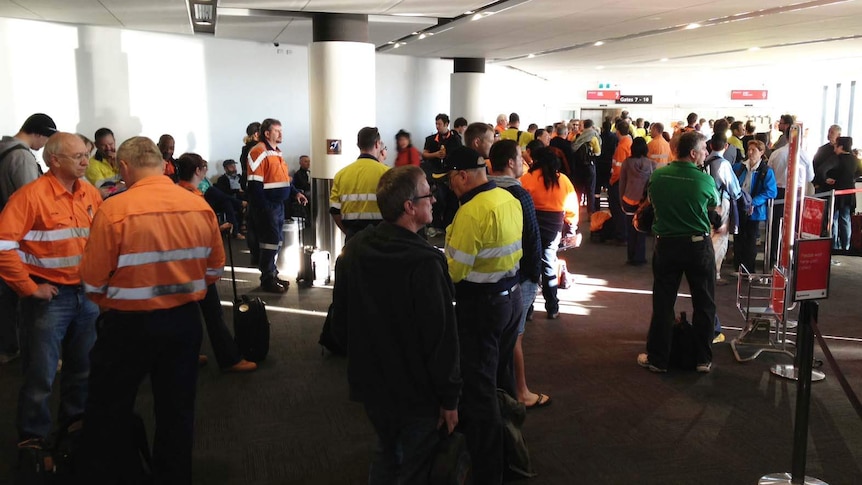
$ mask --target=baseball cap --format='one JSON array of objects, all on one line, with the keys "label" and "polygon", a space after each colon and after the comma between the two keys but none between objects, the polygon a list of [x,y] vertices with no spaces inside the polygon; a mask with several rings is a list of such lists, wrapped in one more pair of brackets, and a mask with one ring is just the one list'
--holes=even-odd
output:
[{"label": "baseball cap", "polygon": [[42,113],[37,113],[30,116],[23,124],[21,130],[25,133],[42,135],[43,136],[49,137],[58,131],[56,125],[51,117]]},{"label": "baseball cap", "polygon": [[223,167],[225,168],[229,165],[236,165],[237,162],[235,160],[231,159],[225,159],[223,163]]},{"label": "baseball cap", "polygon": [[441,171],[433,174],[433,178],[442,178],[451,171],[462,170],[468,170],[480,168],[484,168],[486,165],[484,158],[476,151],[468,147],[461,146],[448,154],[448,156],[444,159]]}]

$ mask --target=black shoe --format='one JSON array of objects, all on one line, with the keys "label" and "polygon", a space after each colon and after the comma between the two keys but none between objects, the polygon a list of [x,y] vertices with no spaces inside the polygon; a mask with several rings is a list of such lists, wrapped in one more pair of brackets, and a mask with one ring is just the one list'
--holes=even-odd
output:
[{"label": "black shoe", "polygon": [[261,283],[261,290],[265,292],[274,293],[284,293],[289,289],[283,285],[277,280],[273,279]]},{"label": "black shoe", "polygon": [[552,320],[555,319],[559,319],[560,317],[560,312],[558,311],[554,311],[556,312],[548,313],[547,314],[547,318]]},{"label": "black shoe", "polygon": [[285,290],[286,292],[290,285],[290,282],[286,280],[276,277],[276,281],[280,284],[285,287]]}]

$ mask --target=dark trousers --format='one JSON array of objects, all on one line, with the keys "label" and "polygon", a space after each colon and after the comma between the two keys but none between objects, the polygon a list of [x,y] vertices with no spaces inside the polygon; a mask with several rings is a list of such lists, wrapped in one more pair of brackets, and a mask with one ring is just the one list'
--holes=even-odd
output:
[{"label": "dark trousers", "polygon": [[473,465],[473,475],[475,484],[502,483],[504,460],[502,420],[496,393],[498,387],[515,397],[515,386],[513,370],[513,351],[517,336],[519,319],[523,310],[520,285],[516,285],[513,290],[504,295],[498,294],[463,297],[456,298],[456,314],[460,323],[458,327],[461,361],[461,370],[464,383],[459,410],[459,430],[465,434]]},{"label": "dark trousers", "polygon": [[609,186],[608,191],[608,203],[612,218],[610,222],[613,224],[614,231],[613,238],[619,241],[626,241],[628,232],[627,230],[625,214],[622,209],[619,188],[619,183],[618,182]]},{"label": "dark trousers", "polygon": [[[770,245],[770,249],[771,265],[774,266],[778,263],[777,259],[779,252],[778,241],[779,243],[781,228],[781,222],[784,212],[785,205],[783,204],[775,204],[773,207],[773,217],[771,226]],[[777,203],[780,199],[782,203],[785,198],[785,188],[777,188],[777,195],[775,200]]]},{"label": "dark trousers", "polygon": [[246,219],[246,242],[250,255],[250,265],[253,267],[258,267],[260,260],[260,251],[256,225],[256,218],[254,214],[257,212],[257,208],[249,204]]},{"label": "dark trousers", "polygon": [[631,215],[626,214],[625,217],[627,229],[627,262],[634,264],[639,264],[646,263],[646,234],[640,232],[635,229],[633,225],[633,214]]},{"label": "dark trousers", "polygon": [[756,264],[757,247],[756,243],[759,235],[759,225],[761,221],[756,221],[749,219],[740,224],[738,234],[734,235],[734,269],[739,271],[740,265],[744,265],[749,273],[757,273]]},{"label": "dark trousers", "polygon": [[220,368],[227,368],[232,366],[240,361],[241,355],[233,338],[225,323],[219,294],[215,284],[210,284],[207,288],[207,292],[205,298],[199,302],[200,309],[202,313],[208,336],[217,362]]},{"label": "dark trousers", "polygon": [[79,483],[122,484],[129,482],[124,474],[131,470],[140,469],[140,460],[130,425],[138,389],[145,376],[150,375],[154,402],[155,428],[153,443],[153,472],[156,484],[190,484],[192,480],[192,453],[195,395],[198,372],[197,358],[202,336],[202,327],[197,303],[193,302],[175,308],[148,312],[126,312],[108,311],[102,314],[97,322],[98,338],[90,356],[91,368],[83,438],[81,471],[85,479]]},{"label": "dark trousers", "polygon": [[377,450],[369,471],[369,485],[413,484],[420,485],[427,484],[433,459],[440,437],[437,427],[438,417],[405,417],[394,414],[389,410],[366,406],[366,412],[378,436]]},{"label": "dark trousers", "polygon": [[595,180],[596,181],[595,190],[596,195],[601,194],[601,189],[609,187],[609,183],[611,172],[612,160],[597,160],[595,166],[596,175]]},{"label": "dark trousers", "polygon": [[19,351],[19,339],[18,337],[19,315],[18,303],[19,299],[16,293],[0,277],[0,313],[3,317],[0,320],[0,352],[11,355]]},{"label": "dark trousers", "polygon": [[596,190],[596,169],[595,165],[591,164],[588,166],[580,166],[575,169],[575,178],[576,190],[580,197],[584,199],[588,211],[591,215],[596,210],[597,204],[597,200],[595,196]]},{"label": "dark trousers", "polygon": [[693,307],[692,324],[696,334],[695,345],[695,353],[698,365],[711,362],[712,358],[711,346],[714,334],[716,308],[714,294],[716,273],[713,246],[710,238],[706,235],[701,241],[692,241],[690,237],[668,238],[656,237],[653,259],[653,310],[647,340],[647,350],[649,362],[656,367],[667,369],[671,350],[672,328],[675,318],[675,303],[683,274],[685,275],[689,285]]},{"label": "dark trousers", "polygon": [[284,213],[284,202],[265,201],[254,206],[255,228],[259,249],[259,262],[258,267],[261,272],[260,278],[261,282],[271,281],[277,277],[276,259],[283,237]]}]

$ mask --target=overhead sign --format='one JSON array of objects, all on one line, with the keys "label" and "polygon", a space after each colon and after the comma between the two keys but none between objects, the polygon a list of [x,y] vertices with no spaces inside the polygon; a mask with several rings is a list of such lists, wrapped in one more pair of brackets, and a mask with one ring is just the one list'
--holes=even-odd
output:
[{"label": "overhead sign", "polygon": [[652,104],[653,95],[620,95],[618,99],[616,99],[616,104]]},{"label": "overhead sign", "polygon": [[588,90],[586,94],[586,100],[617,100],[620,96],[620,90]]},{"label": "overhead sign", "polygon": [[768,90],[731,90],[731,100],[766,100],[768,97]]},{"label": "overhead sign", "polygon": [[795,288],[794,301],[820,299],[828,298],[828,289],[830,276],[832,239],[828,238],[801,239],[796,242],[796,276],[794,280]]}]

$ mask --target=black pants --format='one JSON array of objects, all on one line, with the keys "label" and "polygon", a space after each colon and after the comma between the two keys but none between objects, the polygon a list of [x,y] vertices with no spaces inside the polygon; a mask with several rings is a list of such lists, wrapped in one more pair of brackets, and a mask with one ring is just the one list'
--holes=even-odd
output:
[{"label": "black pants", "polygon": [[[771,227],[770,243],[771,267],[778,263],[777,259],[779,252],[778,244],[780,239],[781,225],[782,217],[783,219],[785,204],[775,204],[773,207],[773,217]],[[777,191],[776,202],[785,199],[785,188],[778,188]]]},{"label": "black pants", "polygon": [[591,164],[588,166],[580,166],[575,168],[575,178],[576,190],[580,197],[585,199],[586,206],[589,214],[595,212],[597,204],[597,200],[595,196],[596,188],[596,169],[595,165]]},{"label": "black pants", "polygon": [[740,265],[744,265],[748,272],[753,273],[758,273],[757,269],[755,268],[756,262],[757,247],[756,242],[759,235],[759,225],[761,221],[757,221],[746,219],[739,227],[739,231],[734,237],[734,269],[739,271]]},{"label": "black pants", "polygon": [[215,283],[207,286],[207,292],[205,298],[199,302],[200,309],[203,315],[204,321],[209,339],[217,362],[220,368],[227,368],[232,366],[240,361],[241,357],[240,353],[234,340],[224,321],[220,298],[217,288]]},{"label": "black pants", "polygon": [[6,284],[4,280],[0,279],[0,315],[4,316],[0,322],[0,353],[11,355],[19,351],[19,339],[18,335],[19,313],[18,305],[19,299],[17,294]]},{"label": "black pants", "polygon": [[514,289],[505,295],[496,294],[456,298],[456,312],[459,323],[458,329],[461,359],[461,370],[464,382],[459,411],[459,430],[465,434],[473,463],[474,482],[478,484],[491,483],[502,483],[504,460],[502,420],[496,393],[497,387],[516,397],[513,367],[513,353],[522,306],[520,285],[515,285]]},{"label": "black pants", "polygon": [[200,315],[197,303],[193,302],[175,308],[148,312],[124,312],[108,311],[102,314],[97,322],[98,338],[90,355],[91,365],[80,468],[84,479],[78,483],[123,484],[129,481],[124,474],[131,470],[140,469],[140,460],[130,425],[138,389],[145,376],[150,375],[154,402],[155,430],[153,442],[153,474],[157,484],[190,484],[192,480],[192,453],[195,395],[198,372],[198,355],[202,334]]},{"label": "black pants", "polygon": [[683,274],[685,275],[689,285],[693,308],[692,323],[696,336],[695,354],[699,365],[712,361],[711,345],[713,340],[716,309],[714,294],[716,274],[713,245],[708,235],[698,241],[692,241],[690,237],[668,238],[656,237],[653,259],[653,309],[647,340],[647,350],[649,362],[658,368],[667,369],[671,350],[672,328],[675,318],[675,303]]}]

